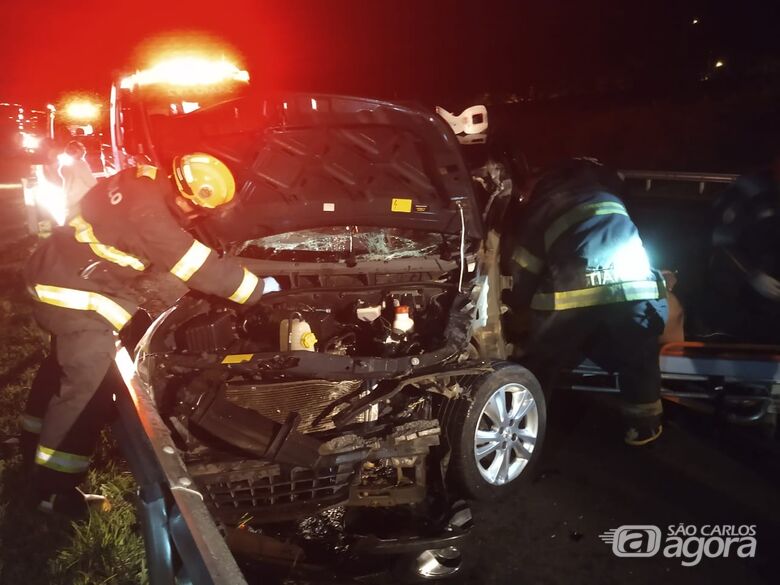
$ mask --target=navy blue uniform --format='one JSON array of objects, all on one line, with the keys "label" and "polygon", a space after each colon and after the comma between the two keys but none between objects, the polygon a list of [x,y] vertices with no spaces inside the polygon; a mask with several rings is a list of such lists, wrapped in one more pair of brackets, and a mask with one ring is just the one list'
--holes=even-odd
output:
[{"label": "navy blue uniform", "polygon": [[519,310],[529,306],[533,310],[532,332],[523,361],[540,379],[545,389],[552,389],[558,368],[574,366],[579,359],[589,358],[609,371],[618,372],[627,416],[660,415],[660,377],[657,340],[663,329],[667,314],[664,284],[659,274],[652,269],[636,227],[616,191],[620,184],[617,175],[587,161],[572,161],[540,177],[514,231],[510,267],[513,277],[512,305]]}]

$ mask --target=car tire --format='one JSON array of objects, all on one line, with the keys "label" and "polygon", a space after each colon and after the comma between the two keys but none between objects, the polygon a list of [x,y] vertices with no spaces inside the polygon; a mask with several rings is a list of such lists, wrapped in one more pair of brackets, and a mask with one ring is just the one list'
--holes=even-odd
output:
[{"label": "car tire", "polygon": [[515,364],[497,363],[494,371],[479,377],[470,384],[467,396],[457,399],[452,417],[446,428],[451,450],[448,478],[463,496],[476,500],[495,501],[512,494],[531,478],[540,456],[546,430],[546,400],[538,380],[525,368]]}]

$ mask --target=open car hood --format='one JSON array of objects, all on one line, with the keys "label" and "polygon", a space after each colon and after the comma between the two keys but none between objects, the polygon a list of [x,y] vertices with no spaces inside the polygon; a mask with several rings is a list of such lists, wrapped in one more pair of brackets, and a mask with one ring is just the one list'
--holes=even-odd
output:
[{"label": "open car hood", "polygon": [[320,227],[356,225],[408,229],[459,235],[464,224],[467,238],[481,238],[483,227],[474,189],[457,140],[450,127],[432,111],[416,105],[400,104],[369,99],[330,95],[288,94],[271,97],[246,96],[167,121],[172,131],[166,133],[169,138],[180,135],[175,124],[186,124],[187,143],[226,160],[237,175],[237,195],[231,203],[211,213],[204,225],[216,240],[228,244],[275,234]]}]

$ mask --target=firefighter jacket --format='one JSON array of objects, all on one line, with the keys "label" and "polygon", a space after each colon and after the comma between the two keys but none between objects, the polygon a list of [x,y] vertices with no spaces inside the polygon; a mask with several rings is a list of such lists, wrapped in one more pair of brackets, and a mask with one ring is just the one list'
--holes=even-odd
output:
[{"label": "firefighter jacket", "polygon": [[141,273],[153,267],[171,272],[190,288],[229,299],[239,304],[251,304],[259,300],[263,290],[263,282],[232,258],[219,256],[216,252],[194,238],[180,226],[167,204],[173,197],[173,188],[167,177],[151,165],[125,170],[101,182],[87,193],[81,201],[80,214],[69,220],[68,224],[54,230],[51,237],[41,244],[27,263],[24,276],[32,293],[39,302],[82,311],[91,318],[105,320],[117,331],[129,321],[137,306],[129,290],[131,281]]},{"label": "firefighter jacket", "polygon": [[665,289],[659,274],[652,270],[637,229],[629,216],[622,200],[596,184],[581,183],[575,186],[560,186],[551,192],[535,192],[515,230],[511,259],[515,300],[521,305],[544,311],[570,309],[630,301],[659,299],[665,295]]}]

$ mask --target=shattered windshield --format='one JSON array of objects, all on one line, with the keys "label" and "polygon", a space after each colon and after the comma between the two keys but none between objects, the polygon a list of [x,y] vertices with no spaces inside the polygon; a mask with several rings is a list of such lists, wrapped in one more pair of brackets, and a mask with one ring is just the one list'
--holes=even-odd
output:
[{"label": "shattered windshield", "polygon": [[394,228],[365,228],[357,226],[330,227],[296,231],[260,238],[246,242],[241,251],[241,255],[255,258],[300,261],[336,261],[350,257],[364,261],[391,260],[401,258],[439,254],[441,250],[443,241],[441,235]]}]

